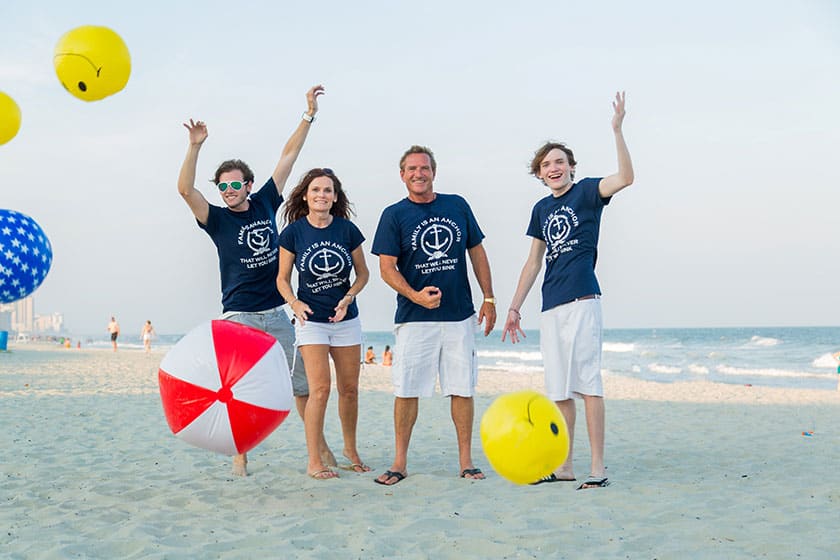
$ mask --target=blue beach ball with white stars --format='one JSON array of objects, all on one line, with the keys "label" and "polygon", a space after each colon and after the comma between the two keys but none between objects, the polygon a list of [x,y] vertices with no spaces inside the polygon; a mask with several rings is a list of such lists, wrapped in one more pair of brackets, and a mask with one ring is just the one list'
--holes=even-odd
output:
[{"label": "blue beach ball with white stars", "polygon": [[52,250],[50,242],[41,227],[29,216],[12,210],[0,209],[0,303],[10,303],[25,298],[36,290],[46,277],[52,262]]}]

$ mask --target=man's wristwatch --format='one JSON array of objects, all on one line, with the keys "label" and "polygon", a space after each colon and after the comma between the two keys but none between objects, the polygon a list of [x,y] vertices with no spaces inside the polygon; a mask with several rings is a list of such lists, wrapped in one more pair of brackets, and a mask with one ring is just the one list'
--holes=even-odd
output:
[{"label": "man's wristwatch", "polygon": [[496,304],[496,300],[495,297],[487,297],[482,300],[486,303],[489,303],[494,305]]},{"label": "man's wristwatch", "polygon": [[316,118],[312,115],[307,114],[309,113],[304,112],[302,115],[302,119],[308,122],[309,123],[313,123],[315,119]]}]

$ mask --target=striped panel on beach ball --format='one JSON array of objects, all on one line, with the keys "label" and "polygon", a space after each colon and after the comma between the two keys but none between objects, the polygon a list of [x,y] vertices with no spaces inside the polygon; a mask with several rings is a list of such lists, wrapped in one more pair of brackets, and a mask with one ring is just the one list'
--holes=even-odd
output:
[{"label": "striped panel on beach ball", "polygon": [[273,336],[248,326],[224,320],[215,320],[200,325],[185,336],[170,350],[161,362],[158,376],[162,403],[167,423],[174,434],[188,443],[209,450],[229,455],[246,452],[255,447],[281,424],[289,414],[293,400],[290,374],[284,352]]}]

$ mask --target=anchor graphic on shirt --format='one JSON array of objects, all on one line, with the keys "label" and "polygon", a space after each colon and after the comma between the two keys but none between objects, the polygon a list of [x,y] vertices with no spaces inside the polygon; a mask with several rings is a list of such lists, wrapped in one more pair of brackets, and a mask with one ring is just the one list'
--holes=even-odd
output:
[{"label": "anchor graphic on shirt", "polygon": [[454,238],[452,231],[446,226],[438,224],[433,224],[423,231],[420,238],[420,244],[422,249],[429,257],[427,260],[439,259],[447,256],[447,251],[451,248]]},{"label": "anchor graphic on shirt", "polygon": [[317,279],[336,277],[342,272],[345,266],[345,259],[337,252],[327,248],[323,248],[312,255],[309,261],[309,270]]},{"label": "anchor graphic on shirt", "polygon": [[269,227],[264,227],[249,231],[247,235],[247,246],[253,251],[253,255],[256,256],[266,252],[270,250],[271,228]]},{"label": "anchor graphic on shirt", "polygon": [[554,250],[566,241],[572,229],[568,217],[564,214],[559,214],[553,213],[547,218],[544,229],[544,235],[547,246]]}]

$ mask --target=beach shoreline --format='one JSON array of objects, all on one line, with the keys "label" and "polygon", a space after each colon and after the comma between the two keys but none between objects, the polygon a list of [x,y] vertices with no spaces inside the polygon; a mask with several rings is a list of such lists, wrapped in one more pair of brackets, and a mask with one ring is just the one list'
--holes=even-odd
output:
[{"label": "beach shoreline", "polygon": [[[447,398],[422,399],[409,457],[409,476],[395,488],[376,485],[371,480],[391,464],[393,449],[393,406],[388,367],[364,365],[360,382],[359,448],[363,459],[375,469],[366,475],[342,472],[339,480],[316,481],[305,476],[306,454],[301,420],[294,414],[251,453],[248,478],[230,476],[230,458],[186,445],[171,434],[161,411],[156,374],[164,352],[26,346],[0,356],[0,419],[2,426],[0,546],[10,558],[248,558],[286,554],[301,558],[577,558],[582,557],[671,558],[838,557],[840,546],[827,525],[840,501],[840,478],[835,467],[840,458],[840,392],[741,386],[703,382],[659,383],[606,374],[608,489],[575,492],[573,484],[517,486],[496,475],[482,452],[478,429],[481,415],[498,394],[523,389],[542,390],[542,376],[480,371],[473,445],[474,462],[489,475],[486,481],[467,481],[457,477],[457,453]],[[587,475],[588,455],[583,409],[579,404],[574,466],[579,479]],[[326,437],[339,456],[341,441],[333,393],[327,413]]]}]

